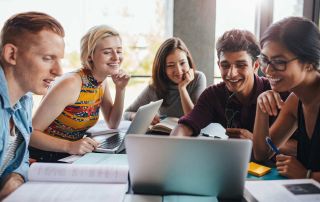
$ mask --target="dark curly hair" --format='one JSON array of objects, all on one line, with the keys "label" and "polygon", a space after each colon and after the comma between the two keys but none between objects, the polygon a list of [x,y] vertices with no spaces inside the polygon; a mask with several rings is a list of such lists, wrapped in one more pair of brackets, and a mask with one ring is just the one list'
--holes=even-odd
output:
[{"label": "dark curly hair", "polygon": [[247,52],[251,57],[254,62],[256,60],[258,55],[260,55],[260,49],[258,41],[257,41],[255,36],[250,32],[246,30],[233,29],[229,31],[227,31],[217,40],[216,47],[218,59],[220,59],[221,54],[225,52],[230,52],[247,51]]}]

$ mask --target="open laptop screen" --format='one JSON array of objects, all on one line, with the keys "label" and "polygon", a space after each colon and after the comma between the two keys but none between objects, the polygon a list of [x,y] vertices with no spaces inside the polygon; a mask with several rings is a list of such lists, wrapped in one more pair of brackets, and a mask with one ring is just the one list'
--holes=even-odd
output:
[{"label": "open laptop screen", "polygon": [[110,137],[108,137],[102,141],[100,140],[100,144],[98,148],[94,151],[100,152],[113,153],[118,153],[124,150],[125,148],[124,141],[124,137],[128,134],[145,134],[147,130],[153,119],[157,113],[163,101],[162,98],[161,100],[155,101],[145,105],[141,106],[136,113],[135,117],[131,123],[128,129],[125,133],[121,133],[115,134]]},{"label": "open laptop screen", "polygon": [[218,196],[224,198],[241,198],[243,194],[244,184],[251,152],[252,142],[248,140],[231,139],[227,140],[220,140],[209,138],[192,138],[153,136],[130,135],[126,137],[126,147],[128,156],[130,176],[133,192],[139,194],[158,194],[162,195],[169,194],[186,194],[195,195]]}]

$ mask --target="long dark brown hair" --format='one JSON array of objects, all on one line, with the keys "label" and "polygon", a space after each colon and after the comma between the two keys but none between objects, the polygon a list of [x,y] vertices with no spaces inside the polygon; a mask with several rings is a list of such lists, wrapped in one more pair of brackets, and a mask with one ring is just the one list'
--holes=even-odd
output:
[{"label": "long dark brown hair", "polygon": [[172,84],[171,80],[167,77],[166,72],[166,59],[168,55],[172,53],[177,49],[178,49],[186,53],[187,58],[190,68],[194,69],[195,71],[195,65],[190,52],[185,44],[180,38],[176,37],[172,37],[163,42],[161,46],[159,48],[157,52],[153,63],[152,72],[152,80],[151,87],[153,87],[159,99],[164,99],[164,101],[163,105],[167,105],[166,99],[167,97],[169,84]]}]

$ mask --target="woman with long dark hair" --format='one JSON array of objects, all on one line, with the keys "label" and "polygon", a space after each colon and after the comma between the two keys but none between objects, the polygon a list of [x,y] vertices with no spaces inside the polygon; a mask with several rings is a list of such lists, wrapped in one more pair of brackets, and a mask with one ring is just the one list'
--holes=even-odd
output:
[{"label": "woman with long dark hair", "polygon": [[202,92],[206,87],[206,79],[204,74],[200,71],[196,71],[196,67],[193,60],[190,52],[184,42],[179,38],[173,37],[166,40],[160,47],[157,52],[153,63],[152,74],[152,83],[146,87],[138,97],[125,112],[124,117],[128,120],[133,120],[135,114],[139,107],[153,101],[163,99],[164,101],[160,109],[160,113],[154,119],[152,123],[155,124],[159,122],[159,116],[163,115],[171,117],[175,117],[179,118],[184,115],[189,113]]},{"label": "woman with long dark hair", "polygon": [[[265,92],[258,97],[253,139],[253,147],[255,158],[259,160],[264,160],[271,157],[274,153],[266,143],[266,138],[270,137],[275,145],[279,147],[287,141],[295,130],[298,129],[298,140],[297,157],[280,154],[276,156],[276,164],[279,174],[292,178],[313,178],[320,181],[320,95],[320,70],[319,66],[320,56],[320,35],[319,28],[311,21],[307,19],[299,17],[290,17],[273,24],[266,30],[261,39],[261,52],[260,63],[262,70],[266,75],[270,82],[272,90]],[[279,92],[288,91],[292,92],[285,102],[280,99]],[[269,129],[269,116],[275,116],[279,115],[273,124]]]}]

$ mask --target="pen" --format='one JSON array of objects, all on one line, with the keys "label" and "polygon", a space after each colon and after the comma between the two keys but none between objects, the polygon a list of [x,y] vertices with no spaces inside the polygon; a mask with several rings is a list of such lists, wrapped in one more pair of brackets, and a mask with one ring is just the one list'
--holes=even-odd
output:
[{"label": "pen", "polygon": [[212,136],[206,133],[201,133],[201,135],[205,137],[209,137],[217,139],[221,139],[221,137],[217,136]]},{"label": "pen", "polygon": [[266,142],[273,152],[275,152],[277,155],[281,153],[280,152],[278,148],[274,145],[270,137],[266,137]]}]

